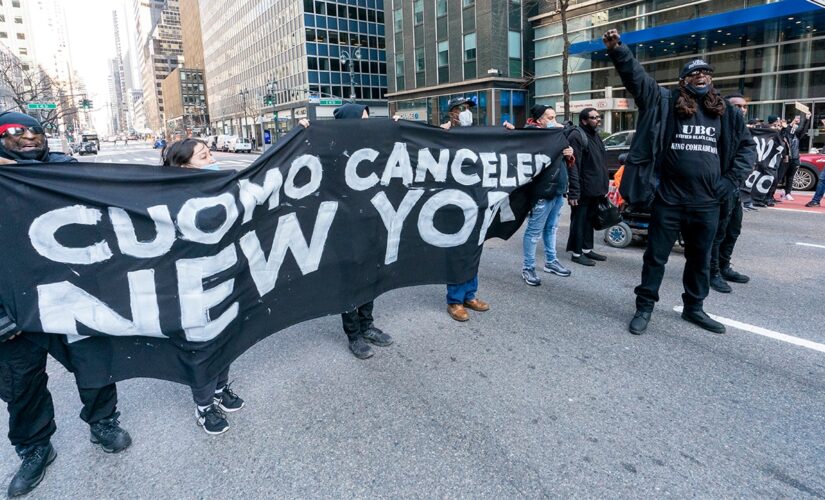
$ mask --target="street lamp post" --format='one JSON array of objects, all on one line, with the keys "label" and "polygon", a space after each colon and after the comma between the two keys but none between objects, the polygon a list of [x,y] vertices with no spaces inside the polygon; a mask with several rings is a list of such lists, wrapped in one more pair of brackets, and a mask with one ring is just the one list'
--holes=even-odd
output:
[{"label": "street lamp post", "polygon": [[246,124],[247,120],[247,104],[246,99],[249,92],[245,87],[239,94],[242,98],[242,104],[243,108],[242,112],[243,122],[240,127],[241,131],[241,136],[245,135],[244,134],[243,129]]},{"label": "street lamp post", "polygon": [[360,47],[353,52],[352,56],[351,58],[349,51],[341,49],[339,58],[341,63],[348,66],[350,78],[350,102],[355,102],[355,85],[354,80],[355,76],[353,59],[361,61],[361,56]]}]

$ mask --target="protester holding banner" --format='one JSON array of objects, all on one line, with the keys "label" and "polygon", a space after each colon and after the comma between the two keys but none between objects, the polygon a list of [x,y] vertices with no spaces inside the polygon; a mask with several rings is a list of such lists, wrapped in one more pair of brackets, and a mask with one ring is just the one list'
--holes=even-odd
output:
[{"label": "protester holding banner", "polygon": [[[21,466],[8,485],[8,497],[22,496],[34,489],[43,478],[46,468],[57,456],[49,440],[56,430],[52,398],[47,387],[48,377],[46,373],[47,355],[53,336],[35,332],[22,332],[0,304],[0,393],[9,413],[9,439],[22,460]],[[76,162],[72,157],[49,151],[43,128],[38,121],[27,115],[14,112],[0,113],[0,165],[12,169],[17,164],[61,163]],[[116,408],[117,398],[116,386],[112,383],[100,388],[78,388],[83,407],[80,417],[90,425],[91,441],[110,454],[119,452],[131,445],[131,437],[119,425]],[[65,359],[58,358],[70,371],[83,370],[82,366],[73,366]]]},{"label": "protester holding banner", "polygon": [[[719,222],[711,253],[710,270],[711,274],[710,283],[711,288],[720,293],[729,293],[733,290],[727,282],[746,283],[751,279],[743,274],[736,272],[731,266],[730,262],[737,239],[741,233],[743,213],[743,208],[740,198],[741,189],[737,189],[732,192],[730,197],[721,200]],[[724,97],[735,109],[741,113],[744,119],[747,115],[748,105],[747,101],[742,94],[732,94]]]},{"label": "protester holding banner", "polygon": [[568,201],[571,206],[570,231],[566,250],[572,252],[572,261],[585,266],[594,266],[596,261],[606,261],[606,256],[594,252],[594,233],[593,220],[596,216],[600,201],[609,193],[609,175],[606,163],[606,150],[598,131],[601,121],[600,113],[595,108],[584,108],[579,115],[579,125],[568,132],[568,142],[573,149],[576,161],[570,169]]},{"label": "protester holding banner", "polygon": [[773,181],[767,194],[764,199],[759,200],[755,200],[754,205],[760,207],[774,207],[778,201],[781,204],[782,200],[775,200],[775,192],[780,181],[784,178],[789,166],[790,157],[789,152],[790,147],[787,136],[783,132],[786,127],[785,120],[776,115],[769,115],[766,122],[766,127],[775,131],[779,134],[777,140],[781,145],[781,154],[780,159],[775,165],[775,170],[771,173],[773,176]]},{"label": "protester holding banner", "polygon": [[[391,336],[374,326],[373,309],[375,301],[370,301],[352,310],[341,314],[343,327],[349,341],[349,348],[355,357],[362,359],[370,358],[374,354],[370,344],[382,347],[390,346],[394,342]],[[335,109],[333,113],[335,119],[369,119],[369,106],[352,103],[348,103]]]},{"label": "protester holding banner", "polygon": [[639,109],[636,135],[647,139],[634,141],[630,150],[621,187],[621,195],[630,205],[653,205],[640,286],[636,287],[636,312],[629,325],[630,333],[640,335],[646,330],[655,304],[659,299],[659,291],[668,257],[680,231],[684,239],[686,263],[683,275],[684,293],[682,318],[712,332],[724,333],[726,328],[703,312],[703,301],[708,296],[710,271],[710,254],[719,219],[719,203],[734,195],[753,163],[754,147],[742,114],[715,92],[712,83],[713,68],[700,58],[690,61],[681,70],[678,88],[672,90],[659,85],[643,68],[626,46],[622,45],[619,32],[611,29],[603,37],[603,41],[624,85],[633,96]]},{"label": "protester holding banner", "polygon": [[[523,237],[523,255],[522,278],[529,286],[540,286],[541,280],[535,272],[535,256],[539,235],[543,239],[545,254],[544,271],[564,277],[570,276],[571,272],[558,261],[555,248],[559,217],[564,203],[564,196],[568,188],[568,173],[564,165],[557,169],[546,169],[533,181],[532,190],[533,204]],[[561,128],[556,122],[556,114],[554,108],[539,104],[532,107],[525,129]],[[569,166],[574,160],[572,148],[568,146],[562,152]]]},{"label": "protester holding banner", "polygon": [[[219,435],[229,430],[230,426],[226,418],[226,414],[237,411],[244,407],[245,403],[231,388],[229,377],[230,366],[229,365],[216,377],[205,384],[191,387],[193,398],[196,405],[195,415],[197,424],[209,435]],[[207,170],[219,170],[208,146],[205,141],[193,138],[187,138],[168,145],[162,152],[164,166],[202,169]]]},{"label": "protester holding banner", "polygon": [[[455,320],[461,322],[468,321],[470,317],[467,308],[481,313],[491,309],[488,303],[476,297],[478,286],[478,278],[477,274],[472,278],[464,283],[448,284],[446,297],[448,314]],[[473,117],[471,109],[476,104],[470,99],[462,97],[452,98],[448,103],[448,121],[441,125],[443,129],[448,130],[453,127],[468,127],[473,125]]]}]

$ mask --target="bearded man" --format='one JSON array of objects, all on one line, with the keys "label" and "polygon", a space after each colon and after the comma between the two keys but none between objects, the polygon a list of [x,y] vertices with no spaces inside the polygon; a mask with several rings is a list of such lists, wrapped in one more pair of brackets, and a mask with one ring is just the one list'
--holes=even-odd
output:
[{"label": "bearded man", "polygon": [[640,285],[635,288],[636,312],[629,326],[630,333],[640,335],[646,330],[655,304],[659,299],[659,290],[672,246],[681,232],[685,245],[684,289],[682,318],[714,333],[725,333],[725,327],[704,313],[703,302],[709,291],[711,249],[719,220],[721,203],[733,196],[749,172],[755,158],[755,146],[742,115],[712,87],[713,67],[700,58],[686,63],[679,75],[678,88],[671,89],[661,86],[647,74],[628,48],[622,44],[619,32],[611,29],[603,37],[603,41],[625,87],[633,96],[639,112],[636,130],[638,140],[634,141],[629,152],[620,191],[627,204],[651,206],[651,217]]}]

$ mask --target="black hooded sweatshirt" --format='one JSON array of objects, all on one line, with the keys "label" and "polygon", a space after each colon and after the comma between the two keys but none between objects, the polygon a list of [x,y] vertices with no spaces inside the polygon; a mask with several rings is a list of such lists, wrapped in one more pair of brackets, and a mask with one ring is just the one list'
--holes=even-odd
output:
[{"label": "black hooded sweatshirt", "polygon": [[[2,138],[0,138],[0,157],[17,162],[19,164],[44,163],[76,162],[77,160],[62,153],[56,153],[50,152],[44,136],[44,148],[40,150],[27,152],[19,152],[8,150],[4,147]],[[0,114],[0,130],[5,126],[16,125],[27,127],[41,126],[40,122],[28,115],[16,112],[6,112]]]},{"label": "black hooded sweatshirt", "polygon": [[334,119],[362,119],[363,111],[366,110],[369,116],[369,106],[352,103],[348,103],[336,108],[333,112]]}]

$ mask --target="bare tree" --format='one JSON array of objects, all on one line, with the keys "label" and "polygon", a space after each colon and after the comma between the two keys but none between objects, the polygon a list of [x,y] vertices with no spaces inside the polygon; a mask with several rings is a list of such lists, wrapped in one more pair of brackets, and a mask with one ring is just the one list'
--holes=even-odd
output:
[{"label": "bare tree", "polygon": [[562,57],[562,83],[564,110],[564,120],[567,121],[570,116],[570,99],[569,70],[570,42],[567,18],[567,12],[570,0],[557,0],[557,12],[560,14],[562,27],[563,48]]},{"label": "bare tree", "polygon": [[5,111],[12,110],[24,113],[29,113],[28,103],[58,103],[56,109],[39,109],[37,116],[46,129],[56,129],[60,119],[69,122],[77,114],[77,110],[64,84],[56,81],[50,77],[38,66],[31,67],[16,57],[5,52],[0,52],[0,89],[2,103]]}]

